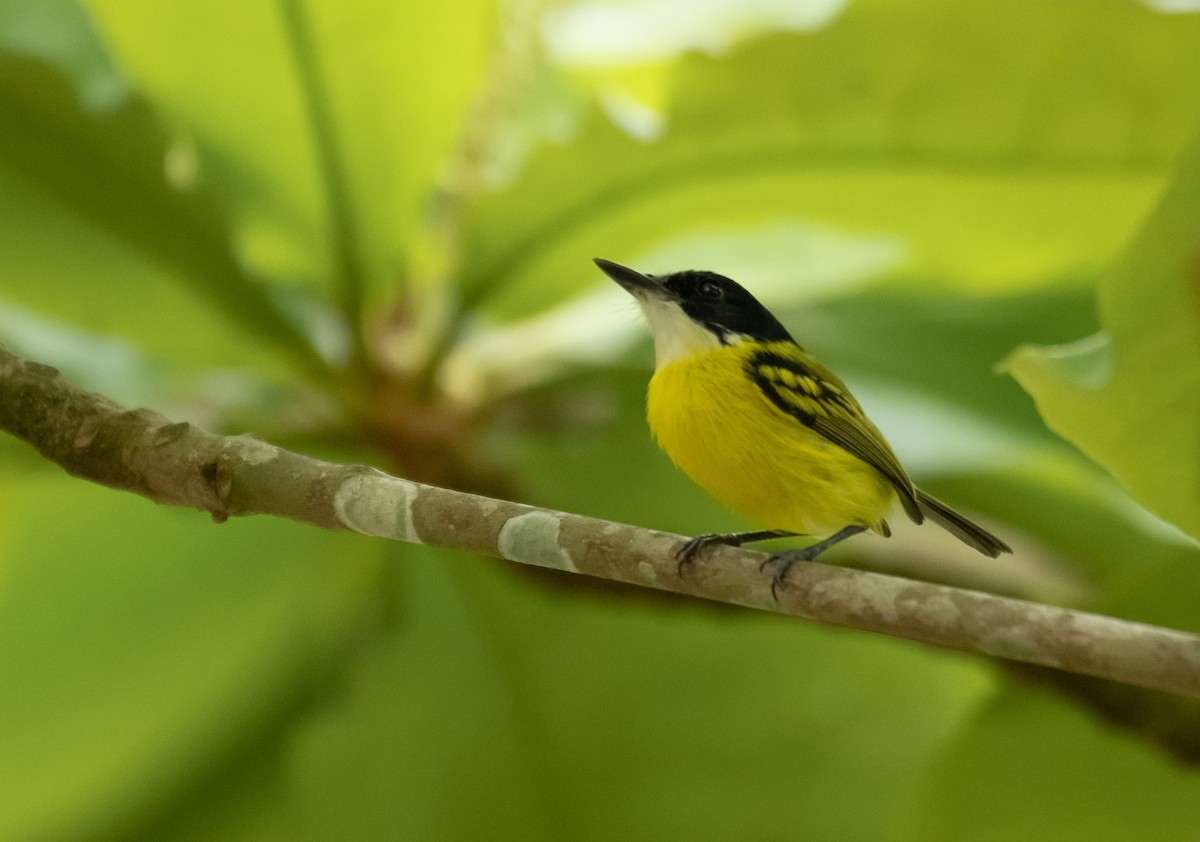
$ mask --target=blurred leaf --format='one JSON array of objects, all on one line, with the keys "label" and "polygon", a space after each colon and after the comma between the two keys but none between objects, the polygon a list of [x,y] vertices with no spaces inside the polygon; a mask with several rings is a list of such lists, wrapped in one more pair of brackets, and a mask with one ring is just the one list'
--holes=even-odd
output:
[{"label": "blurred leaf", "polygon": [[[495,299],[494,312],[519,316],[595,281],[583,255],[623,259],[701,225],[741,232],[782,219],[862,234],[900,237],[908,258],[895,268],[909,278],[927,275],[975,289],[1020,288],[1047,276],[1077,275],[1100,266],[1143,213],[1200,115],[1200,18],[1160,15],[1135,4],[1110,0],[1085,6],[1024,0],[995,8],[986,16],[955,2],[912,4],[862,0],[818,33],[770,36],[718,60],[694,56],[679,63],[665,136],[656,142],[636,142],[594,115],[570,144],[542,151],[513,186],[479,202],[471,219],[463,279],[470,295]],[[650,265],[648,271],[682,268]]]},{"label": "blurred leaf", "polygon": [[972,410],[988,422],[1029,436],[1045,437],[1044,426],[1030,401],[1008,379],[994,373],[996,363],[1023,341],[1056,342],[1094,329],[1093,296],[1089,288],[1063,283],[1005,296],[981,296],[913,291],[908,294],[876,289],[778,313],[801,343],[844,378],[857,375],[873,379],[887,379],[936,398]]},{"label": "blurred leaf", "polygon": [[[1073,606],[1143,622],[1200,633],[1200,620],[1187,607],[1190,597],[1200,590],[1200,549],[1179,540],[1178,536],[1127,499],[1106,476],[1086,466],[1057,465],[1044,460],[1006,473],[994,471],[932,478],[921,483],[931,492],[969,511],[987,512],[999,521],[1013,525],[1004,537],[1013,539],[1023,562],[1032,560],[1071,572],[1087,585],[1087,598],[1073,600]],[[1010,564],[1007,560],[985,564]],[[1025,594],[1032,599],[1042,594]]]},{"label": "blurred leaf", "polygon": [[114,106],[125,93],[124,81],[97,38],[90,22],[76,0],[0,0],[0,47],[17,53],[40,58],[56,65],[72,78],[83,101],[92,109]]},{"label": "blurred leaf", "polygon": [[374,607],[377,544],[274,519],[247,519],[218,527],[197,513],[162,507],[58,474],[0,482],[5,525],[0,542],[0,722],[1,838],[119,839],[181,807],[204,781],[241,768],[320,694]]},{"label": "blurred leaf", "polygon": [[302,13],[311,18],[314,54],[297,55],[305,45],[290,42],[278,4],[222,0],[200,4],[152,4],[134,9],[122,0],[85,0],[106,41],[133,82],[195,140],[204,164],[211,159],[238,212],[240,239],[248,259],[265,271],[330,287],[329,186],[321,178],[314,135],[316,115],[300,84],[299,62],[311,62],[329,103],[336,162],[347,183],[353,222],[375,296],[393,291],[434,187],[440,165],[453,146],[465,107],[478,86],[491,25],[493,0],[450,4],[394,3],[377,0],[349,4],[318,0],[301,3]]},{"label": "blurred leaf", "polygon": [[[895,641],[689,603],[648,599],[634,589],[601,590],[591,596],[573,579],[569,591],[545,587],[538,579],[493,563],[422,552],[419,560],[405,547],[400,588],[401,634],[360,666],[345,707],[331,712],[307,734],[299,751],[299,799],[314,838],[512,838],[724,839],[751,836],[879,839],[917,783],[914,776],[990,691],[988,675],[968,659]],[[428,652],[454,652],[452,669]]]},{"label": "blurred leaf", "polygon": [[587,67],[595,66],[601,74],[611,68],[623,68],[673,57],[687,50],[703,50],[714,53],[724,52],[733,44],[774,30],[809,30],[824,27],[845,8],[845,0],[811,0],[802,4],[784,0],[711,0],[688,4],[688,15],[679,15],[680,7],[667,0],[650,0],[638,3],[608,2],[558,3],[551,8],[546,20],[545,35],[549,48],[558,60]]},{"label": "blurred leaf", "polygon": [[121,380],[109,396],[118,401],[131,400],[130,391],[145,396],[148,382],[172,369],[191,365],[254,369],[277,377],[291,373],[279,357],[147,257],[129,250],[84,222],[79,216],[0,167],[0,229],[10,233],[0,254],[0,340],[21,355],[59,367],[87,388],[105,391]]},{"label": "blurred leaf", "polygon": [[1124,842],[1131,839],[1192,842],[1200,825],[1200,777],[1185,773],[1170,759],[1135,739],[1122,735],[1068,704],[1027,691],[1015,690],[998,697],[946,752],[924,784],[914,814],[913,830],[900,836],[909,842],[957,839],[987,840],[1052,839],[1061,842]]},{"label": "blurred leaf", "polygon": [[232,322],[280,347],[309,368],[319,370],[321,363],[304,336],[270,299],[263,286],[247,278],[230,251],[224,213],[203,183],[190,182],[178,188],[169,185],[164,169],[170,148],[161,129],[144,105],[132,101],[102,115],[86,112],[65,80],[43,64],[9,54],[0,54],[0,171],[22,180],[32,191],[58,202],[91,227],[172,272]]},{"label": "blurred leaf", "polygon": [[[484,319],[540,318],[507,325],[508,359],[477,343],[494,367],[455,392],[481,404],[492,455],[512,472],[524,500],[684,533],[738,526],[656,450],[643,421],[649,343],[622,357],[638,326],[626,301],[622,332],[584,331],[597,317],[573,294],[605,283],[586,258],[641,259],[649,272],[705,263],[761,289],[803,342],[850,381],[935,494],[1003,521],[1021,558],[962,562],[1046,570],[1078,586],[1068,597],[1131,618],[1195,627],[1196,554],[1045,433],[1026,396],[990,367],[1018,342],[1061,343],[1096,330],[1088,279],[1144,217],[1200,115],[1200,17],[1164,15],[1114,0],[1080,6],[1023,0],[980,12],[957,4],[860,0],[821,32],[763,37],[724,57],[690,56],[653,74],[667,133],[654,144],[629,139],[594,111],[580,124],[562,92],[568,76],[538,66],[532,91],[508,92],[503,72],[480,79],[495,5],[294,2],[312,36],[290,42],[279,3],[132,4],[88,0],[98,31],[140,97],[103,112],[80,107],[68,91],[105,63],[87,39],[55,50],[50,28],[11,50],[53,61],[63,77],[26,58],[5,57],[0,81],[0,307],[0,334],[33,336],[67,360],[89,364],[133,393],[169,380],[196,404],[271,420],[285,440],[344,454],[369,443],[298,423],[270,384],[200,367],[260,366],[262,336],[300,352],[260,308],[292,307],[330,334],[341,247],[367,267],[369,303],[382,304],[415,254],[414,278],[454,257],[428,255],[460,155],[499,170],[526,137],[578,127],[574,140],[540,150],[508,186],[469,208],[462,290]],[[980,713],[1000,679],[979,660],[914,645],[573,578],[256,519],[224,525],[69,480],[13,442],[0,443],[0,802],[0,837],[192,839],[357,838],[746,838],[883,839],[976,836],[983,816],[995,838],[1168,837],[1193,816],[1195,776],[1062,704],[1009,693]],[[924,555],[929,528],[848,552]],[[516,100],[535,128],[506,126],[495,93]],[[0,24],[39,15],[29,0],[0,0]],[[551,336],[579,351],[543,379]],[[329,192],[340,184],[350,201],[340,230],[329,221]],[[219,307],[197,308],[165,268]],[[489,115],[456,137],[471,102]],[[507,5],[497,48],[514,50]],[[245,287],[247,263],[272,285]],[[560,300],[582,305],[552,325]],[[73,6],[61,32],[82,32]],[[324,170],[313,138],[329,138]]]},{"label": "blurred leaf", "polygon": [[1107,333],[1069,346],[1021,349],[1008,361],[1007,368],[1035,399],[1048,424],[1111,472],[1136,500],[1196,538],[1200,538],[1200,240],[1200,223],[1195,212],[1200,203],[1200,149],[1197,145],[1159,207],[1131,247],[1102,277],[1099,289],[1100,320]]},{"label": "blurred leaf", "polygon": [[[492,31],[495,0],[469,0],[452,4],[402,3],[379,0],[351,3],[309,1],[318,37],[316,63],[326,69],[340,151],[356,204],[356,222],[364,233],[377,283],[392,293],[412,247],[418,224],[428,216],[437,183],[463,127],[464,110],[482,87],[484,63]],[[364,85],[362,80],[377,80],[376,84]]]}]

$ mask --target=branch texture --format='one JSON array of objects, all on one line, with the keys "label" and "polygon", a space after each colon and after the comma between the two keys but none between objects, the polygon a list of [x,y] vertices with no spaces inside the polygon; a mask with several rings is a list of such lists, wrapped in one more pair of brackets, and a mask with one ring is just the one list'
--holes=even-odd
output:
[{"label": "branch texture", "polygon": [[66,382],[54,368],[21,360],[0,346],[0,427],[25,441],[75,476],[143,495],[157,502],[198,508],[220,522],[232,516],[271,514],[321,527],[460,550],[686,594],[929,643],[1200,698],[1200,636],[1078,611],[812,562],[794,567],[777,604],[770,594],[770,577],[758,573],[765,554],[728,547],[717,548],[680,578],[673,558],[680,536],[440,488],[393,477],[366,466],[333,464],[296,454],[246,436],[221,437],[145,410],[130,410]]}]

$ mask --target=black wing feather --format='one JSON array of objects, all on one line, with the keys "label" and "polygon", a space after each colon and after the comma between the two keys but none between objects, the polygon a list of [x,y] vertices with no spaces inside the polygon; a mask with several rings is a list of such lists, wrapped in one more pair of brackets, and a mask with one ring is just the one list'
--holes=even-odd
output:
[{"label": "black wing feather", "polygon": [[773,405],[833,443],[877,469],[895,488],[909,518],[919,524],[925,519],[918,502],[915,488],[884,438],[840,380],[808,355],[797,345],[781,348],[776,344],[775,349],[758,351],[747,360],[747,373]]}]

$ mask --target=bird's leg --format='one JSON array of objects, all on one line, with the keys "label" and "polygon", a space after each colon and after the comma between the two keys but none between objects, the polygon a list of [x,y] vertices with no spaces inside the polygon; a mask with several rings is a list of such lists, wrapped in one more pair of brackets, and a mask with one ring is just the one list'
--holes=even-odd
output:
[{"label": "bird's leg", "polygon": [[697,536],[684,543],[676,552],[678,575],[682,577],[685,568],[691,564],[697,556],[715,544],[723,544],[740,548],[743,544],[775,538],[792,537],[800,534],[782,530],[763,530],[750,532],[732,533],[714,533]]},{"label": "bird's leg", "polygon": [[760,572],[768,567],[772,568],[771,594],[778,601],[777,590],[784,585],[787,572],[794,563],[802,561],[811,561],[826,550],[846,539],[865,531],[865,527],[858,525],[848,525],[829,537],[803,548],[788,550],[774,554],[761,565]]}]

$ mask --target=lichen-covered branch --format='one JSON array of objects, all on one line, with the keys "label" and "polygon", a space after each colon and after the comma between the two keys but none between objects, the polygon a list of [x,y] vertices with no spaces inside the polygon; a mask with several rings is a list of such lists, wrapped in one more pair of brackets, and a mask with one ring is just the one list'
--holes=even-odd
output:
[{"label": "lichen-covered branch", "polygon": [[272,514],[330,529],[346,529],[373,536],[451,548],[676,592],[1078,673],[1200,698],[1200,636],[1078,611],[811,562],[794,567],[777,603],[770,594],[770,577],[758,573],[763,554],[726,547],[716,549],[680,578],[673,555],[680,536],[415,483],[363,466],[333,464],[299,455],[249,437],[221,437],[145,410],[128,410],[66,382],[53,368],[21,360],[0,346],[0,427],[29,443],[73,475],[140,494],[161,503],[190,506],[210,513],[217,522],[238,515]]}]

